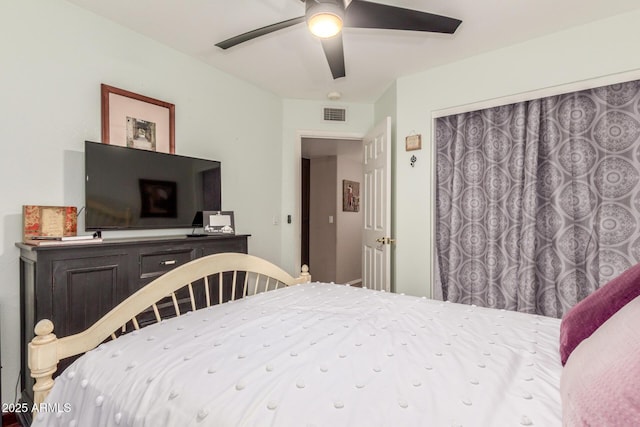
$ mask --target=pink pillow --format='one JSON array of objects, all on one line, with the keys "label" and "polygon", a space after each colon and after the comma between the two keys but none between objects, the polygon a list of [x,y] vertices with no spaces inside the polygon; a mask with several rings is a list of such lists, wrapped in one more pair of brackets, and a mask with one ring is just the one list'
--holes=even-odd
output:
[{"label": "pink pillow", "polygon": [[612,316],[588,338],[581,342],[575,349],[569,358],[562,372],[560,388],[564,426],[638,426],[640,422],[640,330],[640,297],[637,297]]},{"label": "pink pillow", "polygon": [[562,320],[560,330],[560,351],[561,361],[564,366],[571,353],[581,341],[588,337],[601,325],[627,303],[640,295],[640,264],[636,264],[608,283],[594,292],[577,304],[566,313]]}]

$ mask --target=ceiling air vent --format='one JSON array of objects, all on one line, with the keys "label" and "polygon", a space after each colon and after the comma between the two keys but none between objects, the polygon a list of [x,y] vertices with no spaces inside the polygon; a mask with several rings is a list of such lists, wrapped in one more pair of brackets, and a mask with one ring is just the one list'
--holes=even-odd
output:
[{"label": "ceiling air vent", "polygon": [[340,122],[346,122],[346,108],[333,108],[325,107],[323,110],[323,121]]}]

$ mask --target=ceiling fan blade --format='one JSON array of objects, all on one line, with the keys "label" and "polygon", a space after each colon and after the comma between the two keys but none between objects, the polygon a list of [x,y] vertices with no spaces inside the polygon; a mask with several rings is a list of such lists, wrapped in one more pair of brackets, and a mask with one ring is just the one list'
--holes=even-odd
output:
[{"label": "ceiling fan blade", "polygon": [[334,80],[346,76],[345,67],[342,35],[341,33],[333,37],[321,40],[322,46],[330,68]]},{"label": "ceiling fan blade", "polygon": [[255,38],[298,24],[305,21],[305,16],[301,16],[257,29],[242,34],[228,39],[216,44],[216,46],[225,49],[232,47]]},{"label": "ceiling fan blade", "polygon": [[360,0],[352,0],[345,12],[344,26],[348,27],[402,30],[420,31],[453,34],[462,21],[454,18],[392,6]]}]

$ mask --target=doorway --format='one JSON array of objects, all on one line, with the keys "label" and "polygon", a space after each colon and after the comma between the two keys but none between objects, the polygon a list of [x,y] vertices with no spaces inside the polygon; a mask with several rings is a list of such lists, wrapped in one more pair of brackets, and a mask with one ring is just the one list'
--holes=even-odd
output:
[{"label": "doorway", "polygon": [[[364,219],[360,203],[363,168],[362,140],[313,137],[301,137],[301,262],[310,266],[315,281],[345,283],[358,286],[362,281],[362,232]],[[346,188],[348,197],[343,201]]]}]

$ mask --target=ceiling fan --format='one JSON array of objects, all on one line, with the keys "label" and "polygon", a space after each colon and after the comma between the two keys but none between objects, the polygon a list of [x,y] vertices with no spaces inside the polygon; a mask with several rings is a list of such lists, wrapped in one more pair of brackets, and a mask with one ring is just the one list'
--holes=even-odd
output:
[{"label": "ceiling fan", "polygon": [[333,78],[337,79],[346,75],[345,68],[342,35],[341,31],[343,27],[420,31],[453,34],[462,21],[454,18],[361,0],[352,0],[345,5],[345,0],[301,0],[305,5],[305,15],[256,29],[231,38],[216,44],[220,48],[227,49],[247,41],[306,21],[311,33],[320,38]]}]

